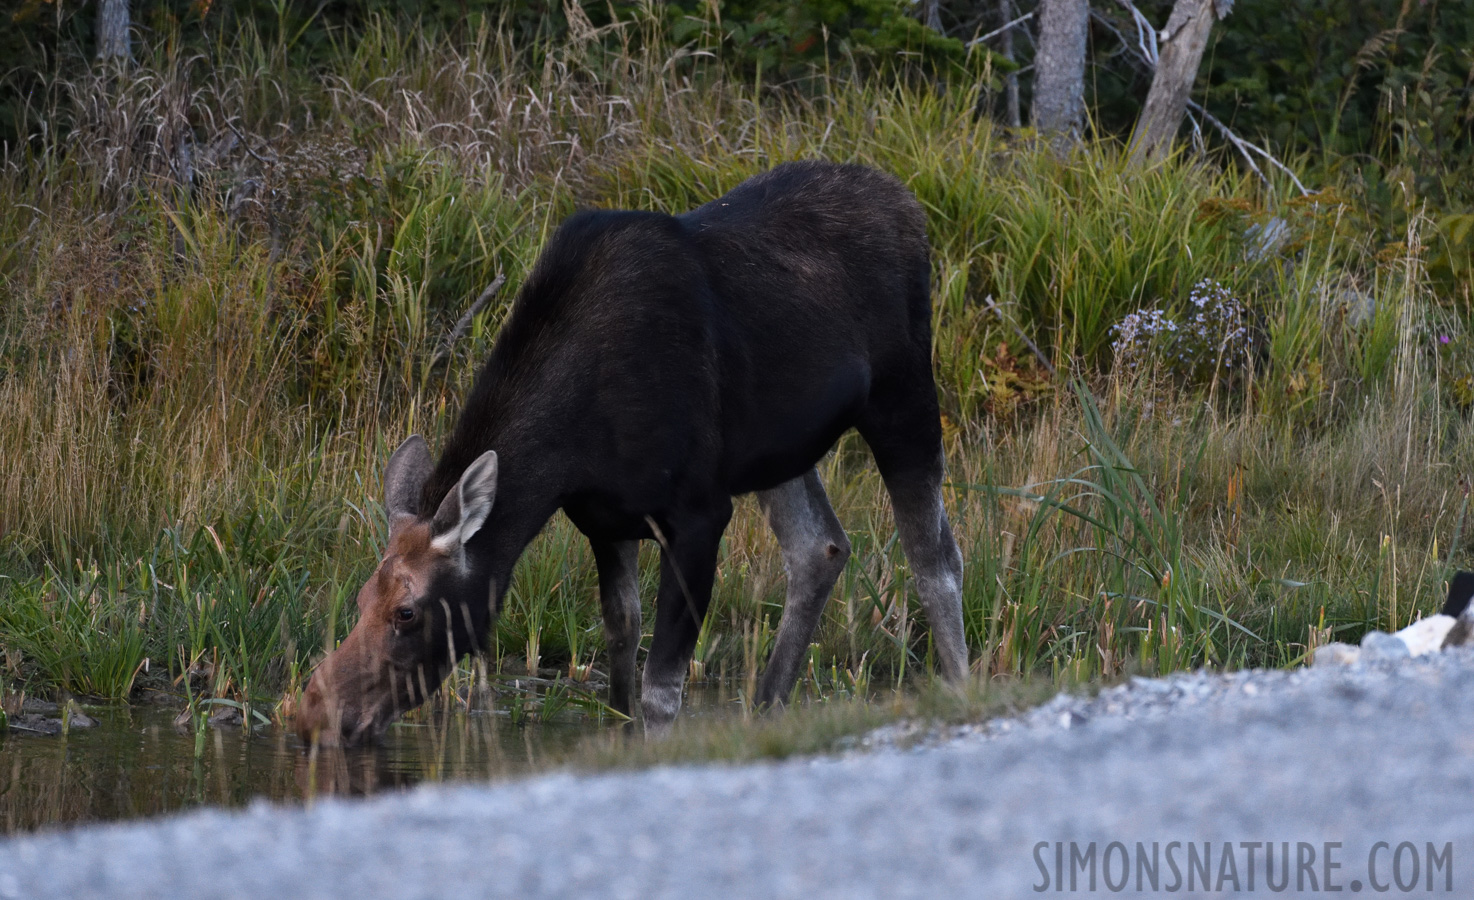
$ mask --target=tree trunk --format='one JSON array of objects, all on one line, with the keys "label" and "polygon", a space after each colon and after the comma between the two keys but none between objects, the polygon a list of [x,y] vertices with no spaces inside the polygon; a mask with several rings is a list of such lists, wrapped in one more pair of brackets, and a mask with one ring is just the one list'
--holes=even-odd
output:
[{"label": "tree trunk", "polygon": [[[1012,0],[999,0],[1000,27],[1006,28],[1000,36],[999,54],[1010,63],[1015,63],[1013,28],[1006,27],[1014,19],[1015,9]],[[1004,77],[1005,97],[1005,120],[1010,127],[1017,128],[1021,126],[1021,118],[1018,75],[1016,71],[1011,71]]]},{"label": "tree trunk", "polygon": [[1177,0],[1161,39],[1156,72],[1131,139],[1130,161],[1134,164],[1159,160],[1167,155],[1180,126],[1214,19],[1224,17],[1231,7],[1231,0]]},{"label": "tree trunk", "polygon": [[940,13],[940,0],[922,0],[921,11],[921,21],[929,28],[939,33],[943,31]]},{"label": "tree trunk", "polygon": [[1035,75],[1032,113],[1034,127],[1043,135],[1049,136],[1057,148],[1078,142],[1084,122],[1084,73],[1089,9],[1087,0],[1041,0],[1036,17],[1038,22],[1038,42],[1035,57]]},{"label": "tree trunk", "polygon": [[129,36],[130,20],[127,0],[97,0],[97,56],[98,60],[131,59],[131,53]]}]

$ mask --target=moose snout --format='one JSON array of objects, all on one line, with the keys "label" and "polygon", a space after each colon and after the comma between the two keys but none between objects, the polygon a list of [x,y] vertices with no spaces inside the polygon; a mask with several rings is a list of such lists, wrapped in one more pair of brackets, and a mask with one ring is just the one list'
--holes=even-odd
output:
[{"label": "moose snout", "polygon": [[393,694],[390,677],[376,669],[365,671],[355,655],[342,656],[341,650],[323,661],[309,679],[296,706],[295,729],[305,746],[350,747],[379,740],[405,704]]},{"label": "moose snout", "polygon": [[[318,679],[315,674],[307,683],[296,706],[295,721],[295,728],[305,747],[314,743],[337,744],[341,727],[330,728],[330,708]],[[341,715],[336,717],[341,721]]]},{"label": "moose snout", "polygon": [[351,703],[345,702],[338,692],[333,689],[320,670],[310,678],[297,705],[295,720],[296,731],[306,748],[315,744],[331,747],[348,747],[377,735],[372,716],[366,716]]}]

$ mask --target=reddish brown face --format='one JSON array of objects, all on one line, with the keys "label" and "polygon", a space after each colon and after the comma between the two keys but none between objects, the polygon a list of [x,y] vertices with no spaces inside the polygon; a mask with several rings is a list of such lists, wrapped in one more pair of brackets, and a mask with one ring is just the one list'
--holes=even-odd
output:
[{"label": "reddish brown face", "polygon": [[431,464],[424,441],[414,436],[393,455],[386,471],[386,501],[391,523],[390,540],[378,567],[356,596],[360,619],[342,643],[319,664],[304,690],[296,711],[296,727],[304,742],[348,746],[378,739],[401,713],[425,701],[471,644],[473,613],[461,599],[471,587],[463,543],[485,522],[495,492],[496,454],[488,452],[471,465],[431,519],[412,513]]},{"label": "reddish brown face", "polygon": [[351,744],[378,738],[397,715],[419,704],[442,679],[446,658],[445,617],[426,609],[430,585],[444,577],[443,570],[454,565],[446,553],[432,546],[429,523],[410,522],[395,530],[381,563],[357,595],[360,619],[343,643],[320,664],[305,689],[297,716],[297,729],[306,739],[316,735],[322,742]]}]

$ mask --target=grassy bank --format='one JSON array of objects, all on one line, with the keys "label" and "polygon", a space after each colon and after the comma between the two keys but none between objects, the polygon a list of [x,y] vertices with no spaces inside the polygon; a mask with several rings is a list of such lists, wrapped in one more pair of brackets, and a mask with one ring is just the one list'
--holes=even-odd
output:
[{"label": "grassy bank", "polygon": [[[149,48],[131,72],[57,75],[33,101],[36,142],[8,153],[0,179],[0,670],[7,685],[123,699],[144,682],[265,703],[298,685],[313,658],[351,625],[354,594],[384,539],[379,476],[390,449],[414,430],[439,443],[538,249],[561,218],[583,204],[683,211],[781,160],[813,156],[870,163],[900,175],[927,206],[934,249],[935,351],[951,468],[950,507],[966,559],[965,620],[979,675],[1093,678],[1139,669],[1295,664],[1314,643],[1402,625],[1436,607],[1448,569],[1470,555],[1465,516],[1474,452],[1468,311],[1433,293],[1425,279],[1422,219],[1396,245],[1367,245],[1334,189],[1306,198],[1192,157],[1136,172],[1107,144],[1059,160],[974,118],[975,97],[926,85],[818,77],[801,92],[731,81],[712,63],[646,42],[614,54],[579,45],[519,49],[494,30],[458,46],[381,25],[347,41],[326,71],[294,70],[285,46],[254,37],[187,58],[170,42]],[[928,663],[928,640],[880,484],[861,443],[851,435],[820,467],[856,550],[828,610],[800,691],[828,699],[903,681]],[[592,560],[582,539],[559,517],[523,558],[490,652],[490,670],[584,673],[602,657]],[[713,606],[693,674],[751,681],[775,631],[784,585],[776,545],[748,499],[729,528]],[[499,272],[509,285],[458,333],[455,323]],[[645,556],[643,597],[653,598],[654,557]]]}]

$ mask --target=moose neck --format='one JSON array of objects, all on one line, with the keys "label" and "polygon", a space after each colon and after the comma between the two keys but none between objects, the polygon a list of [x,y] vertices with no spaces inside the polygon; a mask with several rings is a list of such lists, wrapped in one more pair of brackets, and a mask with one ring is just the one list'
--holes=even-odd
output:
[{"label": "moose neck", "polygon": [[563,409],[564,395],[550,387],[535,340],[517,339],[514,315],[478,376],[437,464],[421,493],[421,515],[432,515],[474,460],[490,449],[498,454],[497,492],[486,521],[465,545],[466,558],[474,583],[488,591],[488,628],[499,609],[517,559],[562,503],[565,489],[569,410]]},{"label": "moose neck", "polygon": [[[473,584],[485,593],[488,613],[487,628],[495,621],[510,583],[514,567],[523,552],[557,509],[557,503],[547,498],[532,497],[523,492],[509,493],[506,497],[499,495],[484,525],[466,544],[465,553]],[[483,633],[476,636],[479,645],[486,637]]]}]

